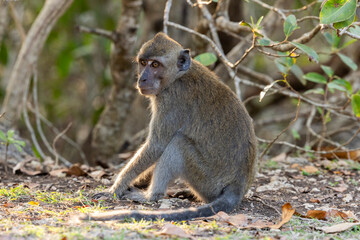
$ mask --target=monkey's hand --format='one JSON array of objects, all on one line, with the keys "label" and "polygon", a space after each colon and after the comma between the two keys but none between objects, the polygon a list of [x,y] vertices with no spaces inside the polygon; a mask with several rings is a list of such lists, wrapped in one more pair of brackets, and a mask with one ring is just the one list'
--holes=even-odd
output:
[{"label": "monkey's hand", "polygon": [[114,194],[113,194],[109,192],[99,192],[101,193],[97,193],[92,196],[92,199],[99,200],[110,200],[114,198]]}]

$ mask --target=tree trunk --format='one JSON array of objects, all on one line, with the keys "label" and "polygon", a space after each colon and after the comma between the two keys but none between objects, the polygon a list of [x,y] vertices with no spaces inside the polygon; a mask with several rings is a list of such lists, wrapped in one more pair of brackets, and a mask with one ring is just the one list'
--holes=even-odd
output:
[{"label": "tree trunk", "polygon": [[22,45],[10,77],[9,83],[6,90],[6,94],[2,109],[2,112],[6,112],[7,119],[11,120],[6,125],[14,125],[11,127],[15,127],[18,120],[24,107],[22,103],[24,94],[29,82],[34,65],[35,66],[44,44],[51,30],[59,18],[71,4],[73,0],[47,0],[45,3],[43,8],[32,25]]},{"label": "tree trunk", "polygon": [[113,50],[111,56],[111,71],[113,80],[113,84],[109,100],[98,122],[93,131],[92,145],[92,161],[103,161],[117,152],[120,146],[120,139],[126,118],[136,94],[135,85],[136,73],[135,64],[133,64],[134,49],[137,38],[137,33],[142,3],[142,0],[122,0],[122,11],[116,32],[117,39],[114,42]]}]

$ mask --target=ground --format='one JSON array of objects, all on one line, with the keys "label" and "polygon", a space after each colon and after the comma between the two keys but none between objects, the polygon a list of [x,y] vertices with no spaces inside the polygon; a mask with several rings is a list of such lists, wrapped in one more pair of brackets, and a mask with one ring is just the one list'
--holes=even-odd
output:
[{"label": "ground", "polygon": [[[325,226],[330,226],[343,222],[356,222],[356,218],[360,218],[360,165],[357,161],[346,160],[328,161],[310,161],[305,158],[297,158],[280,155],[271,160],[265,161],[261,166],[255,182],[244,200],[230,215],[218,215],[214,217],[197,219],[170,224],[159,220],[154,222],[143,221],[137,222],[131,220],[106,222],[82,222],[74,221],[74,217],[82,213],[115,209],[170,209],[202,205],[192,199],[182,199],[171,197],[174,193],[184,189],[184,185],[179,181],[170,187],[166,198],[156,203],[140,203],[124,200],[97,201],[90,198],[94,193],[102,191],[111,183],[117,169],[106,170],[86,168],[82,168],[87,174],[83,176],[63,176],[66,174],[48,174],[29,176],[20,171],[16,174],[0,172],[0,239],[137,239],[141,238],[160,239],[164,238],[223,239],[360,239],[360,226],[356,226],[340,233],[328,234],[320,229]],[[324,216],[317,219],[313,219],[296,216],[290,216],[290,221],[281,226],[272,228],[266,227],[277,223],[281,220],[282,206],[289,202],[298,214],[306,215],[307,210],[323,210]],[[341,214],[334,214],[334,210],[340,211]],[[26,173],[35,174],[31,171]]]}]

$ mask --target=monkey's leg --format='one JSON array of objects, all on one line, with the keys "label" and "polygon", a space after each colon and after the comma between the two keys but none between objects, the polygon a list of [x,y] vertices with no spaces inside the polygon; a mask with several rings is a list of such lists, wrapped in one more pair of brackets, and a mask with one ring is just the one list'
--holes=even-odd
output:
[{"label": "monkey's leg", "polygon": [[155,166],[155,164],[149,168],[144,172],[133,182],[133,186],[137,188],[144,189],[145,189],[150,185],[151,181],[151,180]]},{"label": "monkey's leg", "polygon": [[178,133],[173,138],[167,146],[164,151],[160,158],[156,164],[153,174],[152,180],[147,193],[147,198],[151,201],[155,201],[160,199],[164,196],[167,189],[169,183],[174,179],[178,177],[183,173],[184,165],[184,156],[182,146],[184,144],[183,135]]},{"label": "monkey's leg", "polygon": [[135,179],[146,170],[152,166],[160,156],[161,153],[160,150],[148,142],[141,147],[130,161],[119,174],[115,182],[111,188],[110,188],[109,192],[113,194],[115,193],[117,197],[121,197],[127,190],[130,185],[133,181]]}]

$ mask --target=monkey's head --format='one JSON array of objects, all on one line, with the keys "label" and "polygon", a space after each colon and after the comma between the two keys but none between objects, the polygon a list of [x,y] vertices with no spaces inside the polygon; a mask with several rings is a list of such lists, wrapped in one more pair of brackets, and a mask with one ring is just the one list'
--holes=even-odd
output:
[{"label": "monkey's head", "polygon": [[138,67],[138,76],[137,87],[142,95],[157,95],[169,85],[189,70],[191,63],[190,51],[188,49],[184,49],[181,45],[163,33],[158,33],[153,39],[145,43],[140,50],[137,57]]}]

